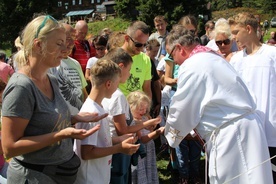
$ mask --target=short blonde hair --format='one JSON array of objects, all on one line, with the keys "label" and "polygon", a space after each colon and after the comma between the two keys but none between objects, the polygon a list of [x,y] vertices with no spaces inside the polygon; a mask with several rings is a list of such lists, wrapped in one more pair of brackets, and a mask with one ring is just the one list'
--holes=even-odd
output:
[{"label": "short blonde hair", "polygon": [[91,67],[90,72],[91,78],[91,82],[93,86],[99,86],[102,84],[103,84],[109,80],[113,81],[115,77],[120,75],[121,74],[121,70],[119,66],[114,62],[112,60],[104,59],[106,58],[101,58]]},{"label": "short blonde hair", "polygon": [[234,16],[229,18],[228,20],[229,26],[238,24],[244,26],[250,25],[254,30],[257,34],[257,30],[259,25],[258,21],[254,15],[246,12],[241,12],[243,13],[240,13]]}]

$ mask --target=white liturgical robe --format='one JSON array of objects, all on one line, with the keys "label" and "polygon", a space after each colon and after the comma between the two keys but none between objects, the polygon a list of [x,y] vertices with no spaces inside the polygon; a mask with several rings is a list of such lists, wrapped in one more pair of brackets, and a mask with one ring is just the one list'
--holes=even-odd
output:
[{"label": "white liturgical robe", "polygon": [[264,162],[269,159],[268,147],[262,126],[259,120],[259,116],[255,112],[255,102],[251,94],[242,80],[232,66],[221,57],[213,52],[201,52],[193,55],[184,61],[179,69],[178,88],[172,100],[165,129],[165,134],[170,146],[176,147],[181,141],[192,129],[196,128],[201,137],[206,141],[206,151],[209,164],[209,175],[210,183],[214,183],[221,184],[226,182],[231,183],[250,184],[254,183],[263,184],[273,183],[270,161]]}]

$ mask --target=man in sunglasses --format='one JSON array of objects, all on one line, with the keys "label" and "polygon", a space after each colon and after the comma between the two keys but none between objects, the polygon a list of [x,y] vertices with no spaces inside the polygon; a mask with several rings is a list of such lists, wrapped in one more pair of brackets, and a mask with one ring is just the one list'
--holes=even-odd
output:
[{"label": "man in sunglasses", "polygon": [[[254,94],[256,98],[257,111],[261,113],[260,117],[264,128],[269,149],[271,157],[276,155],[276,150],[276,82],[276,47],[263,44],[259,41],[258,33],[257,29],[259,24],[256,18],[252,15],[248,13],[241,13],[229,19],[229,22],[233,36],[233,39],[235,39],[238,45],[244,49],[233,55],[230,62],[244,80],[247,86]],[[276,183],[276,158],[271,160],[274,183]]]},{"label": "man in sunglasses", "polygon": [[145,92],[150,98],[152,97],[151,86],[151,63],[150,59],[143,51],[149,37],[149,33],[150,31],[148,25],[141,21],[135,21],[129,26],[127,30],[127,34],[124,37],[124,43],[122,47],[126,52],[132,56],[133,62],[130,73],[131,73],[131,75],[127,81],[127,82],[119,85],[120,90],[124,93],[126,97],[130,92],[138,90],[141,90]]}]

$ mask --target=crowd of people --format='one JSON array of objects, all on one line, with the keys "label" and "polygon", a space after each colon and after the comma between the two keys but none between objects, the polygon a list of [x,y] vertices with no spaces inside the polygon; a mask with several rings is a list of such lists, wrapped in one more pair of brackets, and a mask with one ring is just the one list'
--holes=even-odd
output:
[{"label": "crowd of people", "polygon": [[[156,32],[152,32],[144,21],[133,21],[125,31],[113,31],[108,28],[103,29],[99,34],[88,39],[88,24],[83,20],[78,21],[74,27],[58,21],[50,15],[39,15],[29,22],[15,42],[17,50],[8,64],[4,51],[0,51],[1,136],[0,163],[0,183],[23,183],[34,184],[38,183],[81,184],[159,184],[156,156],[160,146],[169,155],[169,165],[177,174],[177,183],[184,184],[261,183],[265,184],[276,183],[276,60],[275,31],[266,44],[262,42],[259,23],[253,15],[243,12],[227,19],[206,20],[204,36],[198,37],[198,23],[196,17],[189,15],[183,16],[169,31],[167,27],[169,22],[163,15],[156,16],[153,20]],[[205,155],[205,178],[200,177],[200,160]]]}]

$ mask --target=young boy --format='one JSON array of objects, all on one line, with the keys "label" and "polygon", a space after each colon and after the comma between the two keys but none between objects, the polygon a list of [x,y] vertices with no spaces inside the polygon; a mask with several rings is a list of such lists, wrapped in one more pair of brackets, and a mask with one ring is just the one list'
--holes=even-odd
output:
[{"label": "young boy", "polygon": [[[244,81],[247,86],[254,94],[256,98],[256,110],[259,114],[264,128],[271,158],[276,154],[276,102],[275,98],[276,94],[276,72],[276,47],[260,43],[257,31],[258,27],[258,22],[254,15],[244,12],[245,13],[240,13],[233,17],[229,19],[229,22],[231,29],[232,34],[238,45],[238,46],[244,48],[232,56],[230,63],[239,74]],[[271,160],[272,168],[274,168],[272,171],[273,175],[274,183],[276,183],[276,158]]]},{"label": "young boy", "polygon": [[[78,174],[77,179],[75,183],[90,184],[106,184],[110,182],[110,174],[112,154],[118,153],[131,154],[135,153],[139,149],[139,144],[133,145],[136,141],[132,134],[128,134],[120,137],[111,138],[108,120],[106,118],[96,123],[91,123],[87,124],[83,123],[77,123],[76,128],[90,129],[95,126],[100,126],[99,130],[84,140],[79,141],[75,140],[74,150],[81,159],[81,165]],[[91,67],[91,82],[93,87],[88,97],[79,112],[97,112],[104,115],[105,111],[101,105],[103,98],[110,98],[117,88],[120,80],[121,70],[118,65],[110,60],[100,59]]]},{"label": "young boy", "polygon": [[[124,134],[131,133],[135,133],[140,130],[148,126],[154,126],[160,122],[160,118],[153,119],[142,123],[138,125],[133,125],[132,122],[133,119],[130,113],[130,108],[126,98],[119,88],[112,95],[110,99],[105,98],[102,102],[104,109],[108,111],[109,114],[108,119],[110,123],[110,129],[112,137],[116,137]],[[123,154],[118,153],[113,155],[112,164],[111,174],[111,178],[110,183],[114,183],[127,184],[129,180],[129,170],[131,157],[129,155]],[[132,59],[130,55],[125,51],[121,48],[117,47],[119,48],[114,48],[110,50],[104,57],[106,59],[111,60],[118,65],[121,69],[121,76],[120,83],[125,83],[127,79],[128,79],[130,75],[130,71],[132,63]]]}]

